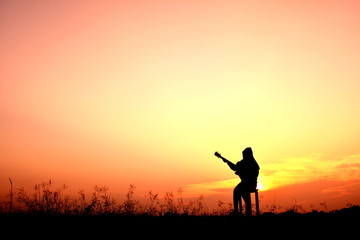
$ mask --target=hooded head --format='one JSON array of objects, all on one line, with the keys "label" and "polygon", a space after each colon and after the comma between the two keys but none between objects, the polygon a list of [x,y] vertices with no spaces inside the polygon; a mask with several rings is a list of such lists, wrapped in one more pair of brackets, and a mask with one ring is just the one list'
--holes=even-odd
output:
[{"label": "hooded head", "polygon": [[249,146],[248,148],[245,148],[242,153],[243,155],[243,159],[254,159],[252,150]]}]

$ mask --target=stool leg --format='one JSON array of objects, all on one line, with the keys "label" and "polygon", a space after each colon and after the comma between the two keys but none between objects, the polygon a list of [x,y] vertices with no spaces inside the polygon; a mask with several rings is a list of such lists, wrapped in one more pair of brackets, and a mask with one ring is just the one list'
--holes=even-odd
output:
[{"label": "stool leg", "polygon": [[255,191],[255,195],[256,207],[256,215],[259,216],[260,214],[259,204],[258,191]]},{"label": "stool leg", "polygon": [[248,196],[249,200],[250,212],[246,213],[248,217],[249,216],[252,216],[252,209],[251,198],[251,194],[250,192]]},{"label": "stool leg", "polygon": [[239,207],[240,215],[242,215],[242,209],[243,211],[242,206],[242,196],[240,196],[239,201]]}]

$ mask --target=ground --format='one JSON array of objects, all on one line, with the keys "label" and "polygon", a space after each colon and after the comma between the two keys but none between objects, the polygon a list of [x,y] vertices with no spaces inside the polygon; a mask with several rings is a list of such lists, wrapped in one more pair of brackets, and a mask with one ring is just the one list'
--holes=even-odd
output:
[{"label": "ground", "polygon": [[174,238],[178,239],[182,238],[191,239],[196,238],[219,237],[224,238],[236,236],[239,240],[242,235],[247,236],[253,236],[254,238],[271,237],[298,238],[303,237],[320,238],[340,236],[341,238],[357,236],[359,217],[359,207],[354,212],[332,213],[333,214],[317,212],[302,214],[291,212],[280,214],[264,214],[258,217],[230,216],[138,216],[122,216],[116,215],[111,216],[107,215],[101,216],[41,216],[19,215],[5,215],[1,216],[1,225],[4,233],[8,231],[16,236],[43,238],[82,238],[91,237],[92,239],[99,238],[130,238],[169,239]]}]

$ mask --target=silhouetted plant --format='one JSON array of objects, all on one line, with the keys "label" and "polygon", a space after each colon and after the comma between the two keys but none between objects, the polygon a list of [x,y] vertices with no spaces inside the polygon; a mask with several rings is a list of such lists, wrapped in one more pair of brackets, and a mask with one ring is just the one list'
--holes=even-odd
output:
[{"label": "silhouetted plant", "polygon": [[193,211],[193,215],[198,216],[203,216],[208,215],[208,211],[209,212],[203,195],[201,195],[196,201],[196,203]]},{"label": "silhouetted plant", "polygon": [[144,208],[144,211],[146,215],[157,216],[159,215],[159,203],[158,194],[153,194],[152,191],[149,191],[149,193],[146,197],[148,198],[148,200]]},{"label": "silhouetted plant", "polygon": [[298,204],[296,200],[296,199],[293,200],[295,201],[294,204],[289,207],[286,212],[296,214],[304,213],[305,211],[302,206],[303,205]]},{"label": "silhouetted plant", "polygon": [[122,205],[120,207],[120,211],[122,214],[129,215],[139,215],[140,213],[141,205],[140,207],[139,201],[135,200],[134,197],[134,192],[136,187],[134,185],[130,184],[130,185],[127,195],[126,193],[126,198]]},{"label": "silhouetted plant", "polygon": [[173,192],[166,192],[164,198],[165,203],[164,205],[165,211],[165,215],[177,215],[178,213],[178,211],[175,202]]},{"label": "silhouetted plant", "polygon": [[217,209],[214,209],[212,215],[218,216],[229,215],[230,211],[231,213],[232,207],[232,203],[225,204],[224,202],[219,200],[217,205]]},{"label": "silhouetted plant", "polygon": [[[40,184],[36,184],[33,188],[33,193],[28,194],[22,186],[14,193],[11,188],[9,195],[9,201],[0,202],[0,214],[14,213],[18,214],[69,215],[101,215],[146,216],[227,216],[232,208],[231,202],[226,205],[223,201],[218,201],[218,208],[214,210],[210,213],[203,196],[196,199],[185,201],[182,196],[183,191],[180,188],[175,194],[172,192],[166,192],[163,198],[151,191],[146,195],[147,200],[143,205],[139,200],[135,199],[135,186],[131,184],[123,202],[119,204],[116,200],[109,192],[109,188],[105,186],[95,186],[89,198],[87,196],[84,190],[79,190],[78,197],[71,198],[63,193],[68,188],[65,184],[59,187],[55,187],[52,180]],[[264,215],[275,215],[279,214],[284,215],[300,215],[305,213],[303,207],[295,201],[295,203],[284,211],[280,212],[281,207],[274,203],[263,207]],[[319,216],[340,215],[353,216],[360,214],[360,207],[349,203],[346,208],[325,212],[319,212],[315,210],[305,214]],[[327,209],[326,203],[319,204]],[[14,197],[16,204],[12,201]]]},{"label": "silhouetted plant", "polygon": [[79,196],[76,200],[75,198],[73,202],[74,208],[74,214],[78,215],[82,215],[85,214],[86,210],[88,206],[87,202],[86,201],[86,197],[85,190],[81,189],[78,192]]},{"label": "silhouetted plant", "polygon": [[283,207],[281,205],[277,205],[275,202],[271,204],[266,204],[264,207],[264,211],[267,212],[274,214],[280,213],[280,212]]},{"label": "silhouetted plant", "polygon": [[321,204],[320,202],[320,206],[321,206],[326,210],[328,210],[326,202],[322,202]]},{"label": "silhouetted plant", "polygon": [[32,196],[28,196],[24,188],[22,187],[18,189],[17,198],[17,202],[20,204],[19,209],[33,214],[67,214],[72,210],[69,197],[63,195],[63,191],[67,189],[67,185],[63,185],[55,189],[50,179],[48,182],[44,182],[40,184],[36,184],[33,188],[35,192]]},{"label": "silhouetted plant", "polygon": [[14,197],[13,190],[13,184],[11,178],[9,177],[10,186],[9,199],[9,212],[11,213],[13,209],[13,195]]},{"label": "silhouetted plant", "polygon": [[[99,186],[95,185],[93,193],[92,191],[90,203],[85,209],[85,214],[96,214],[94,215],[103,214],[111,214],[117,212],[116,205],[116,200],[108,194],[108,187],[104,186]],[[85,195],[81,194],[82,201],[84,204],[85,200]]]}]

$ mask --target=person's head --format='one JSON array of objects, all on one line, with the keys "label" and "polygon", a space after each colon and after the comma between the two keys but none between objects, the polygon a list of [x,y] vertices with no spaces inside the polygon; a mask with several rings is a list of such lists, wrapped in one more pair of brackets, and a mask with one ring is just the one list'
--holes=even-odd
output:
[{"label": "person's head", "polygon": [[243,159],[253,159],[254,157],[253,158],[253,153],[251,147],[247,147],[249,148],[245,148],[242,153],[243,155]]}]

